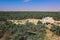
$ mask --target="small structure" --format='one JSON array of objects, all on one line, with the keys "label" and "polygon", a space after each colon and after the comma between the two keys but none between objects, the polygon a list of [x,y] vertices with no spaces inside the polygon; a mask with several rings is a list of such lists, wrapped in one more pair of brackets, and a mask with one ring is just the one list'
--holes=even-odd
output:
[{"label": "small structure", "polygon": [[53,17],[44,17],[46,18],[42,18],[41,23],[42,21],[42,24],[48,23],[52,23],[50,24],[54,23],[54,21]]}]

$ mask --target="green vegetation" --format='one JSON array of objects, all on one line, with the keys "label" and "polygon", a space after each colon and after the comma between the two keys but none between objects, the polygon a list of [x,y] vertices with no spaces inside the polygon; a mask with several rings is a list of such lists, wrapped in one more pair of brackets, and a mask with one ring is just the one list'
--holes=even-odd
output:
[{"label": "green vegetation", "polygon": [[0,12],[0,18],[13,19],[20,19],[33,18],[38,19],[48,16],[52,17],[56,20],[60,20],[60,12]]},{"label": "green vegetation", "polygon": [[[5,40],[44,40],[45,34],[46,34],[46,27],[40,23],[40,24],[34,25],[33,23],[28,23],[28,22],[25,25],[18,24],[18,25],[12,23],[12,22],[8,22],[6,21],[6,23],[4,25],[0,25],[0,37],[3,37],[4,33],[6,33],[7,32],[7,35]],[[3,31],[1,32],[1,31]],[[2,33],[2,32],[4,32]]]},{"label": "green vegetation", "polygon": [[[22,19],[33,18],[38,19],[48,16],[52,17],[56,20],[60,20],[60,12],[0,12],[0,21],[6,22],[4,23],[6,24],[1,24],[0,27],[0,38],[2,38],[5,34],[6,33],[7,34],[5,40],[45,40],[46,36],[45,38],[46,34],[46,31],[47,27],[45,26],[49,23],[45,24],[42,24],[39,20],[37,24],[38,25],[36,25],[32,23],[30,23],[27,21],[25,25],[20,24],[16,25],[18,24],[14,24],[11,22],[6,20],[13,19],[17,19],[18,20]],[[60,35],[60,26],[53,25],[50,30],[55,34],[58,35]]]},{"label": "green vegetation", "polygon": [[50,30],[51,31],[55,34],[59,36],[60,36],[60,26],[57,26],[53,25]]}]

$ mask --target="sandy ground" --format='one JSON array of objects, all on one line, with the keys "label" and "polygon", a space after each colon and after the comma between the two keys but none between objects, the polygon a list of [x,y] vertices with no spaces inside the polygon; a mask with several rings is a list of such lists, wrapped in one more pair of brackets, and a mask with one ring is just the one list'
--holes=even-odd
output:
[{"label": "sandy ground", "polygon": [[49,28],[49,29],[46,30],[47,34],[46,32],[46,35],[48,39],[46,40],[60,40],[60,36],[55,35],[49,30],[51,27],[53,25],[50,24],[46,26]]},{"label": "sandy ground", "polygon": [[2,38],[0,40],[5,40],[8,35],[7,31]]}]

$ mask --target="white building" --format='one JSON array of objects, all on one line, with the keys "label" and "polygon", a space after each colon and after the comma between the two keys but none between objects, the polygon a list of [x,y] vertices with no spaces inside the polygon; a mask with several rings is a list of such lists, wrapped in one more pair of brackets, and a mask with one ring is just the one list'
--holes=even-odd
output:
[{"label": "white building", "polygon": [[54,21],[53,17],[44,17],[46,18],[42,18],[41,22],[44,24],[45,23],[54,23]]}]

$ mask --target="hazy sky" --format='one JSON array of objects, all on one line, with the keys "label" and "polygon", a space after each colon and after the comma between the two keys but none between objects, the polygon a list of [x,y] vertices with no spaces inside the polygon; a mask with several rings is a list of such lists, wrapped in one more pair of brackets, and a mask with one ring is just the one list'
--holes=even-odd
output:
[{"label": "hazy sky", "polygon": [[12,11],[17,10],[21,11],[24,10],[22,11],[31,10],[35,11],[46,10],[60,10],[60,0],[0,0],[0,11]]}]

